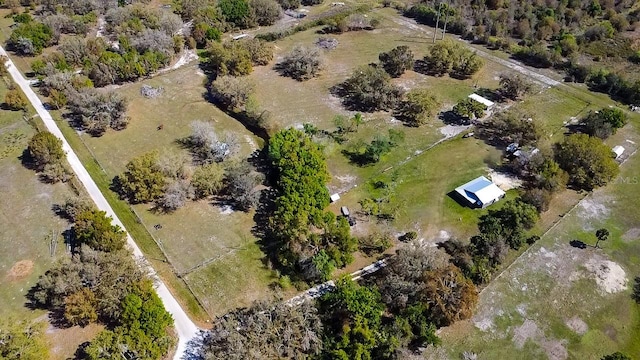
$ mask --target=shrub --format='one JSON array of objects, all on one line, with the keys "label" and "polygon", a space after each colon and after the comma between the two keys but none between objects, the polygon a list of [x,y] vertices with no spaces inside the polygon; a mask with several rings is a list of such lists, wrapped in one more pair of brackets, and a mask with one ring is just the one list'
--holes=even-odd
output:
[{"label": "shrub", "polygon": [[519,75],[515,74],[502,74],[499,78],[500,89],[498,91],[501,96],[513,100],[519,100],[525,95],[531,92],[532,86],[525,78]]},{"label": "shrub", "polygon": [[112,218],[107,216],[106,212],[97,210],[89,210],[81,213],[77,216],[74,225],[74,239],[78,245],[85,244],[95,250],[110,252],[114,252],[123,248],[126,240],[126,233],[118,226],[112,224]]},{"label": "shrub", "polygon": [[221,44],[216,42],[210,42],[207,48],[206,57],[204,64],[207,69],[217,75],[228,75],[237,76],[248,75],[252,70],[252,60],[251,53],[246,49],[240,46],[237,42]]},{"label": "shrub", "polygon": [[212,83],[210,87],[210,92],[213,98],[224,107],[233,110],[243,108],[247,100],[254,90],[253,84],[246,77],[236,77],[228,75],[224,75],[216,78]]},{"label": "shrub", "polygon": [[62,141],[50,132],[44,131],[36,133],[30,140],[27,149],[32,162],[36,167],[38,169],[42,170],[47,164],[56,164],[61,163],[65,156],[64,150],[62,148]]},{"label": "shrub", "polygon": [[157,200],[157,206],[166,212],[172,212],[184,206],[189,199],[193,198],[194,194],[193,188],[187,180],[176,180],[166,186],[164,190],[164,194]]},{"label": "shrub", "polygon": [[16,89],[13,89],[6,92],[4,101],[6,106],[11,110],[17,111],[22,109],[23,111],[27,109],[28,103],[27,99],[23,96],[20,90]]},{"label": "shrub", "polygon": [[107,92],[100,92],[94,89],[86,89],[79,92],[74,92],[69,99],[69,108],[73,115],[87,132],[94,136],[101,136],[109,127],[115,130],[121,130],[125,128],[128,123],[129,119],[126,115],[127,105],[127,100],[121,95],[113,91]]},{"label": "shrub", "polygon": [[312,48],[300,46],[296,46],[292,51],[285,56],[283,60],[277,65],[279,71],[286,76],[288,76],[300,81],[307,80],[317,76],[322,68],[322,60],[320,52],[317,48]]}]

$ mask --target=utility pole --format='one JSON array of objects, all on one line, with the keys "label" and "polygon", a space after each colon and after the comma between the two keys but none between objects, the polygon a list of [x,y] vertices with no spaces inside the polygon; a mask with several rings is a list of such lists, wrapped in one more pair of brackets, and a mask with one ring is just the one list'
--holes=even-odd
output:
[{"label": "utility pole", "polygon": [[447,27],[449,14],[449,0],[446,0],[446,5],[445,12],[446,10],[445,18],[445,22],[442,35],[442,40],[444,40]]},{"label": "utility pole", "polygon": [[442,3],[439,3],[437,9],[437,18],[434,33],[433,39],[433,43],[435,43],[438,30],[440,16],[440,12]]}]

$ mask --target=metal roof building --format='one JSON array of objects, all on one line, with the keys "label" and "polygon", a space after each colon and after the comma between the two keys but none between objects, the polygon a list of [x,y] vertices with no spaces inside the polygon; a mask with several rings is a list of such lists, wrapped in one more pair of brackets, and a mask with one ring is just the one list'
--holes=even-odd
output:
[{"label": "metal roof building", "polygon": [[455,191],[461,197],[468,202],[471,207],[475,207],[484,208],[500,200],[505,196],[505,192],[484,176],[481,176],[473,180],[456,188]]},{"label": "metal roof building", "polygon": [[495,104],[495,103],[475,93],[470,95],[467,97],[482,104],[486,106],[488,110],[489,109],[492,108]]}]

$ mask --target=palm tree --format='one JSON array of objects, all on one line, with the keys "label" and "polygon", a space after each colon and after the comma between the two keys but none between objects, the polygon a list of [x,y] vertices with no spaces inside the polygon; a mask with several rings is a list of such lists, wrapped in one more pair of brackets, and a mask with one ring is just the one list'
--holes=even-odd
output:
[{"label": "palm tree", "polygon": [[595,247],[598,248],[598,245],[600,241],[606,241],[608,238],[610,234],[610,232],[605,228],[601,228],[596,231],[596,234],[595,234],[598,240],[597,241]]}]

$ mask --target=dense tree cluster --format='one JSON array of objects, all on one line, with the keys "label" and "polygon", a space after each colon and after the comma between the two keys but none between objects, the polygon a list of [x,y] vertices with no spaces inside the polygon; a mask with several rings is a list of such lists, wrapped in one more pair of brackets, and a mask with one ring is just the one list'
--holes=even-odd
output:
[{"label": "dense tree cluster", "polygon": [[597,137],[590,137],[585,134],[575,134],[567,137],[560,143],[556,145],[555,152],[556,160],[562,169],[566,170],[569,175],[570,184],[580,189],[591,190],[596,187],[603,186],[614,178],[619,172],[618,165],[613,158],[611,149]]},{"label": "dense tree cluster", "polygon": [[397,86],[391,83],[389,74],[381,67],[368,65],[356,69],[351,76],[342,83],[335,86],[332,91],[342,97],[343,103],[349,108],[368,112],[380,110],[389,110],[396,107],[402,96],[403,90]]},{"label": "dense tree cluster", "polygon": [[53,36],[53,32],[51,28],[45,24],[33,21],[21,24],[13,30],[7,42],[10,49],[22,55],[32,56],[42,53],[43,49],[51,45],[56,41]]},{"label": "dense tree cluster", "polygon": [[285,304],[268,304],[258,303],[246,309],[235,310],[215,320],[212,328],[203,335],[202,346],[198,348],[198,354],[203,358],[239,360],[256,358],[301,359],[318,354],[322,348],[322,335],[323,327],[316,308],[309,301],[300,305],[292,306]]},{"label": "dense tree cluster", "polygon": [[30,140],[25,154],[29,156],[23,160],[32,168],[39,172],[41,177],[45,182],[52,183],[69,180],[71,176],[69,171],[66,167],[64,162],[65,154],[62,148],[62,141],[52,134],[46,131],[42,131],[34,135]]},{"label": "dense tree cluster", "polygon": [[16,321],[12,319],[7,319],[0,322],[0,359],[7,359],[36,360],[49,358],[49,347],[45,336],[46,326],[45,322],[30,323],[26,321]]},{"label": "dense tree cluster", "polygon": [[518,111],[508,111],[495,114],[491,117],[478,125],[478,134],[492,143],[504,145],[512,143],[517,143],[521,145],[535,145],[542,136],[543,132],[541,124],[537,119],[534,119],[525,114]]},{"label": "dense tree cluster", "polygon": [[352,252],[356,250],[357,242],[350,234],[349,224],[344,217],[337,218],[333,213],[323,211],[329,203],[329,194],[326,186],[329,176],[322,149],[304,132],[293,129],[287,129],[279,132],[269,140],[268,156],[277,172],[277,197],[275,203],[275,209],[269,221],[271,234],[278,240],[279,249],[277,254],[278,262],[286,268],[298,268],[306,279],[312,280],[323,279],[330,275],[332,269],[343,266],[352,261]]},{"label": "dense tree cluster", "polygon": [[121,95],[113,91],[105,92],[101,92],[94,89],[86,89],[79,92],[73,92],[70,98],[68,98],[68,106],[73,116],[81,127],[89,133],[95,136],[100,136],[105,133],[108,128],[116,130],[121,130],[127,127],[129,119],[126,115],[128,101]]},{"label": "dense tree cluster", "polygon": [[411,50],[406,45],[401,45],[387,52],[382,53],[379,55],[379,59],[384,69],[390,76],[395,78],[401,76],[405,71],[413,69],[414,63],[414,56]]},{"label": "dense tree cluster", "polygon": [[453,77],[460,78],[466,78],[470,77],[482,68],[484,61],[478,55],[463,44],[447,40],[437,43],[429,49],[429,53],[423,59],[427,72],[432,74],[439,75],[449,74]]},{"label": "dense tree cluster", "polygon": [[627,122],[626,115],[620,108],[604,108],[597,111],[592,111],[587,114],[583,120],[586,132],[590,135],[605,139],[616,133],[617,129],[622,128]]},{"label": "dense tree cluster", "polygon": [[399,118],[411,126],[420,126],[426,124],[431,120],[433,120],[441,107],[441,103],[435,95],[430,90],[424,89],[415,89],[408,92],[396,111]]}]

